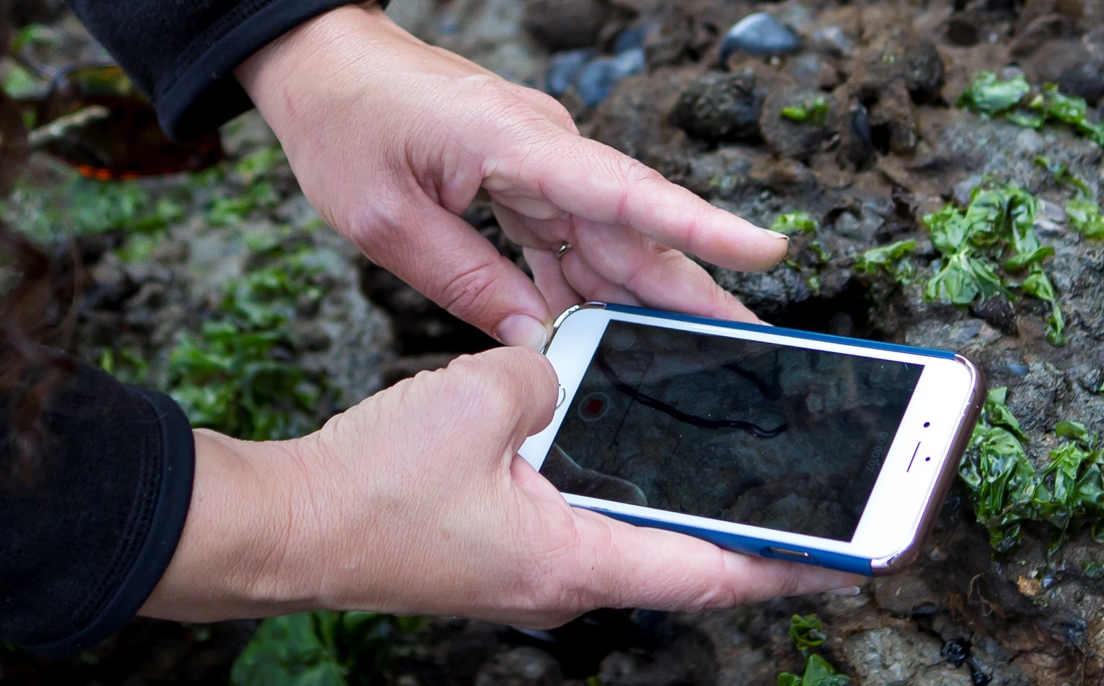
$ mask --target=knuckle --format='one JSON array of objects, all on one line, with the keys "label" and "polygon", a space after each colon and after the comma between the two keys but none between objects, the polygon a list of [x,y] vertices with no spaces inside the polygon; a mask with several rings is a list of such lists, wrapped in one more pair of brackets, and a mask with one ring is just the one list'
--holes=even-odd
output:
[{"label": "knuckle", "polygon": [[496,283],[496,268],[505,257],[498,256],[494,261],[481,263],[466,269],[454,277],[442,287],[438,300],[439,304],[452,314],[462,318],[480,320],[492,303],[491,294]]}]

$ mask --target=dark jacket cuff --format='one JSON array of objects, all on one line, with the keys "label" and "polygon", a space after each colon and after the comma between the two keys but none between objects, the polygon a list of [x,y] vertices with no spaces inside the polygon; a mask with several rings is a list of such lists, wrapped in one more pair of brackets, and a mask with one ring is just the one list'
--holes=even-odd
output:
[{"label": "dark jacket cuff", "polygon": [[179,406],[164,393],[127,386],[128,391],[146,401],[157,418],[161,431],[162,462],[159,488],[145,540],[119,588],[94,618],[78,631],[56,642],[37,645],[20,645],[24,649],[48,658],[69,656],[91,648],[112,636],[137,614],[160,581],[173,557],[183,530],[191,499],[195,461],[194,437],[187,418]]}]

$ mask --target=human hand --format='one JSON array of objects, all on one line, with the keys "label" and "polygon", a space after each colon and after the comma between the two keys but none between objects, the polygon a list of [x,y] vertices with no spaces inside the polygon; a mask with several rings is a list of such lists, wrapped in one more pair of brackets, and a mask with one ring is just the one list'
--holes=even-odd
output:
[{"label": "human hand", "polygon": [[283,443],[246,443],[204,432],[198,434],[199,455],[192,506],[177,554],[142,614],[187,621],[205,621],[315,609],[377,610],[403,614],[457,615],[537,628],[556,626],[587,610],[606,606],[690,611],[857,585],[859,578],[845,573],[726,552],[704,541],[655,529],[639,528],[569,506],[556,489],[516,453],[525,438],[547,426],[554,411],[558,383],[549,362],[536,353],[512,347],[457,359],[445,370],[421,374],[371,398],[334,419],[315,435]]},{"label": "human hand", "polygon": [[[345,7],[304,24],[252,56],[235,73],[281,141],[306,196],[328,222],[360,248],[374,262],[392,271],[437,303],[505,343],[540,349],[548,337],[552,316],[583,300],[600,300],[657,307],[706,316],[754,321],[755,317],[680,250],[732,269],[755,270],[771,267],[785,255],[788,240],[712,206],[638,162],[602,144],[580,137],[569,114],[557,101],[540,92],[514,85],[451,53],[424,44],[395,25],[380,10]],[[489,197],[504,233],[524,248],[535,284],[458,216],[480,195]],[[558,260],[554,251],[565,243],[574,247]]]}]

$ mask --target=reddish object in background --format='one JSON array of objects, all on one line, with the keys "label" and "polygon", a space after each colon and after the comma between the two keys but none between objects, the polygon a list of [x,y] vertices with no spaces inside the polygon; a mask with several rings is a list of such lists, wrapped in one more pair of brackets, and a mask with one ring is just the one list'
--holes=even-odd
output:
[{"label": "reddish object in background", "polygon": [[67,66],[54,75],[47,93],[38,105],[36,125],[40,127],[89,107],[100,106],[108,110],[108,115],[68,129],[44,147],[49,153],[75,167],[83,175],[102,180],[125,179],[179,172],[195,172],[212,166],[222,158],[221,140],[216,132],[206,134],[196,141],[177,143],[168,139],[161,129],[153,106],[117,65],[106,63]]}]

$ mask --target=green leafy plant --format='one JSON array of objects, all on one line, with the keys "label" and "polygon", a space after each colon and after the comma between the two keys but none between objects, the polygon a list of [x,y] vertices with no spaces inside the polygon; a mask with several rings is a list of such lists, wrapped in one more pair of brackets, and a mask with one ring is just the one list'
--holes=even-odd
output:
[{"label": "green leafy plant", "polygon": [[802,211],[796,211],[779,215],[772,224],[771,230],[787,235],[813,234],[817,232],[819,228],[819,222],[809,213]]},{"label": "green leafy plant", "polygon": [[288,362],[296,346],[291,324],[299,298],[320,299],[322,291],[312,282],[322,271],[309,250],[300,248],[287,255],[282,247],[276,247],[267,255],[268,263],[231,282],[214,318],[204,323],[199,336],[184,334],[171,354],[169,369],[171,395],[182,405],[194,425],[212,428],[243,439],[260,440],[291,437],[314,429],[313,409],[324,391],[324,383],[308,378],[301,368]]},{"label": "green leafy plant", "polygon": [[782,108],[780,114],[782,118],[792,121],[822,128],[827,125],[830,108],[825,96],[818,96],[799,105]]},{"label": "green leafy plant", "polygon": [[402,643],[403,637],[417,630],[424,622],[419,618],[399,618],[389,615],[361,612],[314,612],[267,619],[233,666],[230,682],[236,686],[373,686],[387,683],[399,659],[406,651]]},{"label": "green leafy plant", "polygon": [[989,391],[978,426],[975,429],[960,470],[960,476],[973,493],[977,519],[990,530],[992,547],[999,552],[1011,550],[1020,542],[1023,521],[1046,521],[1058,528],[1050,546],[1052,553],[1076,528],[1091,523],[1093,539],[1104,542],[1104,452],[1097,437],[1089,433],[1085,426],[1075,422],[1060,422],[1055,430],[1061,441],[1058,447],[1050,451],[1046,463],[1038,467],[1029,459],[1023,446],[1026,439],[1019,423],[1007,407],[1007,387]]},{"label": "green leafy plant", "polygon": [[1066,206],[1066,213],[1072,227],[1089,238],[1104,238],[1104,216],[1099,205],[1095,199],[1095,194],[1087,183],[1071,172],[1067,165],[1053,162],[1049,157],[1040,156],[1035,159],[1036,164],[1048,170],[1058,183],[1073,186],[1076,190],[1076,195]]},{"label": "green leafy plant", "polygon": [[[951,204],[936,213],[927,215],[922,219],[930,232],[932,242],[943,258],[940,271],[925,284],[924,297],[928,300],[942,300],[957,305],[965,305],[995,297],[1012,298],[1016,290],[1046,302],[1051,307],[1046,330],[1047,339],[1054,345],[1063,345],[1065,321],[1055,290],[1041,263],[1055,252],[1052,247],[1041,245],[1033,228],[1038,208],[1037,200],[1028,192],[1011,185],[982,185],[973,190],[970,206],[963,210]],[[1025,270],[1027,276],[1018,284],[1008,276]]]},{"label": "green leafy plant", "polygon": [[1104,124],[1092,122],[1088,117],[1088,106],[1083,98],[1066,95],[1060,92],[1057,85],[1048,84],[1036,90],[1021,76],[1006,80],[999,79],[992,72],[984,71],[977,74],[974,81],[959,99],[959,106],[992,118],[1002,117],[1011,122],[1027,128],[1040,129],[1050,122],[1067,125],[1078,134],[1104,147]]},{"label": "green leafy plant", "polygon": [[784,673],[778,676],[777,681],[778,686],[841,686],[851,683],[851,679],[846,675],[840,673],[824,658],[814,653],[807,660],[803,674],[799,676],[791,673]]},{"label": "green leafy plant", "polygon": [[915,239],[907,239],[866,251],[856,262],[854,270],[872,275],[889,275],[896,283],[906,283],[912,280],[916,273],[916,268],[910,257],[918,246]]},{"label": "green leafy plant", "polygon": [[796,614],[791,617],[789,635],[794,645],[807,659],[802,675],[783,673],[777,677],[777,686],[842,686],[851,682],[849,677],[838,672],[824,657],[811,651],[822,646],[827,639],[820,620],[814,615],[801,616]]},{"label": "green leafy plant", "polygon": [[800,616],[795,614],[791,619],[791,625],[789,631],[789,635],[795,647],[805,653],[811,649],[823,645],[827,637],[823,631],[821,620],[815,615]]}]

